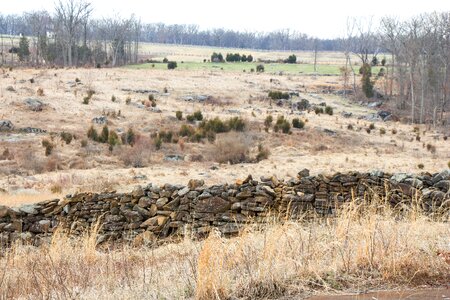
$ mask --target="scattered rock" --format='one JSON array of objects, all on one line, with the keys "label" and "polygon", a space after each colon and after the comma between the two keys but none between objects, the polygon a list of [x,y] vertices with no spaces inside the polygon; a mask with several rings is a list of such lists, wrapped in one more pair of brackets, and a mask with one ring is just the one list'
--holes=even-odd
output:
[{"label": "scattered rock", "polygon": [[12,122],[8,120],[0,120],[0,131],[12,131],[14,128],[14,126]]},{"label": "scattered rock", "polygon": [[92,120],[92,122],[96,124],[101,125],[107,124],[108,120],[106,116],[100,116],[98,117],[94,117]]},{"label": "scattered rock", "polygon": [[176,154],[169,154],[164,157],[164,160],[169,161],[184,161],[184,156]]},{"label": "scattered rock", "polygon": [[41,100],[33,98],[29,98],[24,100],[25,105],[31,110],[36,112],[41,111],[44,109],[45,105]]}]

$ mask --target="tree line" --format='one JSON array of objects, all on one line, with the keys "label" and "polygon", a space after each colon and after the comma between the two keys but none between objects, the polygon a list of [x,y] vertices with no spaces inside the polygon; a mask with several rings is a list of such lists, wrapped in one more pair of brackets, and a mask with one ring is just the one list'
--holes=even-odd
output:
[{"label": "tree line", "polygon": [[[385,17],[377,24],[373,24],[371,20],[357,19],[350,19],[347,25],[347,35],[342,41],[342,50],[346,58],[346,63],[343,71],[345,84],[352,85],[356,93],[357,75],[361,74],[361,86],[366,97],[371,98],[376,94],[373,89],[377,81],[382,77],[379,94],[394,101],[396,107],[401,110],[409,110],[409,120],[413,123],[427,123],[435,125],[449,125],[450,73],[450,12],[436,12],[415,16],[407,20],[400,20],[394,17]],[[381,63],[382,67],[377,74],[372,74],[372,67]],[[358,57],[358,62],[352,61],[352,53]]]}]

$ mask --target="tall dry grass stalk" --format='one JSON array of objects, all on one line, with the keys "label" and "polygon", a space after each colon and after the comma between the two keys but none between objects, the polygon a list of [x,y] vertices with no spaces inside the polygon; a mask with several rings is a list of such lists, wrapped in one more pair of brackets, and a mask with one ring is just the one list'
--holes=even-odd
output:
[{"label": "tall dry grass stalk", "polygon": [[97,246],[98,226],[75,240],[59,230],[54,234],[50,243],[37,247],[16,244],[9,248],[2,249],[0,260],[0,298],[8,299],[21,298],[88,299],[252,299],[307,295],[318,293],[341,293],[347,290],[367,290],[372,288],[407,287],[425,284],[443,284],[449,281],[450,265],[437,253],[450,252],[448,220],[427,217],[417,209],[397,211],[384,204],[385,199],[381,198],[369,204],[368,199],[353,203],[343,208],[335,219],[314,218],[305,220],[276,222],[259,226],[249,226],[237,237],[226,239],[216,232],[203,241],[185,240],[177,244],[168,244],[158,248],[134,247],[123,245],[110,249]]}]

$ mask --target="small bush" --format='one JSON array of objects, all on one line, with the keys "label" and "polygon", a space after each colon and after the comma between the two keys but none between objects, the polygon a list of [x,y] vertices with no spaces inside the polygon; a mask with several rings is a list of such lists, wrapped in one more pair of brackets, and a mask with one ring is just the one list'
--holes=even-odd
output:
[{"label": "small bush", "polygon": [[134,145],[136,140],[136,136],[132,128],[129,128],[126,134],[125,140],[126,142],[126,144],[128,144],[132,146]]},{"label": "small bush", "polygon": [[203,120],[203,116],[201,111],[198,111],[194,112],[193,117],[197,120],[199,121]]},{"label": "small bush", "polygon": [[416,141],[420,142],[421,138],[419,134],[417,134],[415,138]]},{"label": "small bush", "polygon": [[84,140],[81,140],[81,147],[83,147],[83,148],[87,146],[88,142],[86,139],[82,139]]},{"label": "small bush", "polygon": [[294,118],[292,121],[292,126],[295,128],[300,129],[304,128],[305,124],[306,123],[298,118]]},{"label": "small bush", "polygon": [[168,62],[167,67],[169,70],[173,70],[173,69],[177,68],[177,63],[174,61],[170,61],[172,62]]},{"label": "small bush", "polygon": [[76,78],[75,81],[76,83],[80,83],[82,81],[78,78]]},{"label": "small bush", "polygon": [[102,129],[101,135],[99,137],[98,141],[102,143],[106,143],[108,142],[109,134],[109,130],[106,124]]},{"label": "small bush", "polygon": [[268,96],[270,98],[274,100],[283,99],[287,100],[288,98],[289,100],[289,93],[284,93],[280,91],[269,91]]},{"label": "small bush", "polygon": [[396,129],[392,129],[391,132],[393,135],[397,134],[397,130]]},{"label": "small bush", "polygon": [[435,146],[431,144],[427,144],[427,147],[426,145],[428,152],[429,150],[432,154],[436,153],[436,148]]},{"label": "small bush", "polygon": [[187,115],[186,118],[187,121],[191,123],[193,123],[195,121],[195,117],[192,115]]},{"label": "small bush", "polygon": [[319,115],[324,113],[324,109],[321,107],[315,107],[314,112],[315,110],[315,114]]},{"label": "small bush", "polygon": [[325,109],[325,113],[329,115],[333,115],[333,108],[330,106],[326,106]]},{"label": "small bush", "polygon": [[178,120],[182,120],[183,119],[183,115],[181,111],[176,111],[176,117]]},{"label": "small bush", "polygon": [[129,95],[126,99],[125,103],[127,104],[125,105],[129,105],[131,102],[131,98]]},{"label": "small bush", "polygon": [[382,127],[383,128],[380,128],[379,132],[380,130],[380,135],[382,135],[386,134],[386,129]]},{"label": "small bush", "polygon": [[36,94],[37,92],[37,96],[44,96],[44,90],[42,88],[38,88]]},{"label": "small bush", "polygon": [[289,122],[283,117],[285,116],[279,116],[277,119],[277,121],[274,127],[274,131],[277,132],[280,130],[284,133],[287,134],[291,133],[290,132],[290,127],[291,127]]},{"label": "small bush", "polygon": [[88,131],[87,133],[87,137],[92,140],[95,141],[99,140],[98,139],[98,133],[96,129],[92,126],[91,126]]},{"label": "small bush", "polygon": [[373,123],[372,123],[369,125],[369,129],[372,130],[376,129],[375,128],[375,124]]},{"label": "small bush", "polygon": [[231,117],[227,122],[227,123],[229,130],[240,131],[244,131],[245,127],[245,123],[243,119],[239,117]]},{"label": "small bush", "polygon": [[113,94],[111,97],[111,101],[114,102],[116,102],[117,99],[116,98]]},{"label": "small bush", "polygon": [[167,143],[171,143],[173,138],[173,132],[171,131],[160,131],[159,133],[159,137],[162,141],[163,142]]},{"label": "small bush", "polygon": [[273,119],[272,115],[267,115],[269,116],[266,116],[264,123],[264,124],[266,128],[270,128],[273,121]]},{"label": "small bush", "polygon": [[191,126],[189,125],[183,124],[178,132],[179,136],[185,137],[189,137],[193,135],[195,133],[195,129]]},{"label": "small bush", "polygon": [[61,132],[60,135],[61,139],[67,144],[70,144],[73,138],[73,135],[71,133],[65,132]]},{"label": "small bush", "polygon": [[159,137],[155,139],[154,142],[155,148],[158,150],[160,150],[162,145],[162,142],[161,137],[160,139]]},{"label": "small bush", "polygon": [[42,145],[45,149],[45,156],[47,156],[51,155],[53,150],[54,146],[49,140],[46,139],[42,141]]},{"label": "small bush", "polygon": [[366,128],[366,131],[369,135],[371,133],[371,129],[370,128]]},{"label": "small bush", "polygon": [[348,130],[353,130],[354,128],[352,124],[348,124],[347,127]]},{"label": "small bush", "polygon": [[294,64],[296,63],[297,59],[296,55],[294,54],[290,55],[285,61],[285,63]]},{"label": "small bush", "polygon": [[259,162],[265,159],[268,159],[270,154],[270,153],[269,149],[265,148],[262,144],[259,144],[258,147],[258,152],[256,157],[256,161]]},{"label": "small bush", "polygon": [[264,72],[264,65],[260,64],[261,65],[257,65],[256,70],[256,71],[260,73]]},{"label": "small bush", "polygon": [[110,131],[109,133],[108,140],[108,144],[112,147],[113,147],[120,144],[121,141],[119,137],[115,131]]},{"label": "small bush", "polygon": [[420,169],[424,169],[424,164],[423,163],[419,163],[417,167]]},{"label": "small bush", "polygon": [[83,104],[88,105],[90,101],[90,97],[87,96],[83,98]]},{"label": "small bush", "polygon": [[168,63],[169,62],[167,58],[166,57],[163,59],[163,63]]}]

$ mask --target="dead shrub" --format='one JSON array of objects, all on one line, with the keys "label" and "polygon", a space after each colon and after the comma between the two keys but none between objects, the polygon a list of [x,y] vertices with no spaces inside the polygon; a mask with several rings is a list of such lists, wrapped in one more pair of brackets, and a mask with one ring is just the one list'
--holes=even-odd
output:
[{"label": "dead shrub", "polygon": [[130,147],[126,146],[119,147],[117,151],[120,151],[119,157],[126,166],[137,168],[147,167],[151,160],[151,155],[153,151],[154,147],[154,142],[149,138],[142,136],[138,136],[133,146]]},{"label": "dead shrub", "polygon": [[248,160],[249,152],[251,144],[249,137],[246,134],[234,132],[231,132],[218,135],[214,144],[213,150],[211,156],[214,160],[220,163],[226,163],[235,164],[245,162]]}]

